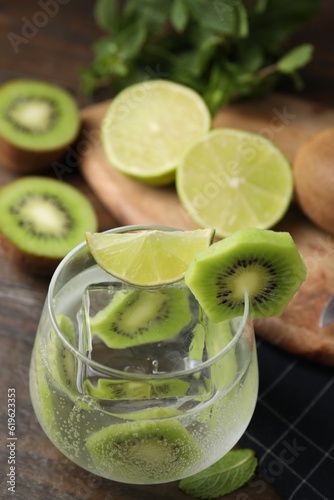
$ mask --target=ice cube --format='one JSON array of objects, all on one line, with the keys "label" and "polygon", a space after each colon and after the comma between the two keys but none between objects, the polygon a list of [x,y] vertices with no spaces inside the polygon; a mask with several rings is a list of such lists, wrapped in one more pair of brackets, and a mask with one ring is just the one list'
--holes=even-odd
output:
[{"label": "ice cube", "polygon": [[[106,367],[123,373],[123,377],[117,373],[107,376],[105,370],[99,372],[88,367],[82,367],[79,375],[82,392],[97,398],[99,393],[102,399],[120,399],[176,399],[191,400],[196,397],[204,400],[210,397],[210,384],[207,380],[207,375],[199,377],[194,374],[188,377],[180,376],[180,372],[200,365],[205,356],[203,327],[199,328],[199,323],[202,319],[202,313],[196,301],[186,286],[182,283],[152,289],[135,287],[118,282],[103,282],[89,285],[84,293],[79,320],[81,334],[80,347],[81,352],[96,362]],[[150,382],[140,383],[138,388],[132,374],[150,375],[154,378]],[[179,372],[178,376],[172,379],[169,375]]]}]

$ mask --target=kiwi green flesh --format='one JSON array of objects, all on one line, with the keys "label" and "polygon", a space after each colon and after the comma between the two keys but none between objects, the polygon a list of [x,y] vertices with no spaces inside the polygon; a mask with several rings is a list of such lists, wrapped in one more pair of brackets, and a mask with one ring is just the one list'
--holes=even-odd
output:
[{"label": "kiwi green flesh", "polygon": [[[56,385],[62,389],[71,391],[75,390],[76,378],[76,369],[75,358],[71,352],[62,342],[55,331],[50,330],[47,342],[47,357],[49,368]],[[56,319],[60,330],[67,341],[74,347],[76,346],[76,335],[73,323],[67,316],[62,315],[58,315]]]},{"label": "kiwi green flesh", "polygon": [[199,459],[200,449],[196,441],[175,417],[170,419],[145,421],[141,420],[112,425],[92,434],[87,440],[87,448],[97,467],[107,475],[115,474],[119,480],[142,483],[147,481],[160,482],[185,475],[192,462]]},{"label": "kiwi green flesh", "polygon": [[125,292],[119,291],[109,305],[90,319],[90,325],[92,336],[98,336],[110,348],[123,348],[162,341],[177,336],[183,328],[191,322],[191,316],[188,291],[176,286],[167,286],[162,289],[136,289]]},{"label": "kiwi green flesh", "polygon": [[11,144],[23,149],[35,151],[44,151],[57,149],[72,142],[78,134],[80,127],[80,116],[77,104],[70,94],[59,86],[40,81],[22,79],[24,80],[13,80],[0,87],[0,136]]},{"label": "kiwi green flesh", "polygon": [[60,259],[78,244],[82,242],[86,231],[97,230],[97,220],[93,207],[87,198],[76,189],[66,183],[43,177],[30,176],[21,178],[8,184],[0,190],[0,232],[15,246],[24,253],[39,256]]},{"label": "kiwi green flesh", "polygon": [[[47,340],[46,350],[47,364],[53,381],[53,385],[58,389],[71,395],[77,392],[75,385],[76,377],[75,379],[76,368],[74,358],[62,343],[55,331],[50,330]],[[36,372],[37,382],[39,386],[40,402],[43,415],[43,419],[49,427],[54,427],[53,418],[54,420],[54,402],[53,397],[54,387],[50,388],[45,373],[44,363],[40,349],[39,344],[36,343]],[[76,342],[75,337],[75,331],[72,321],[67,317],[60,314],[57,318],[58,325],[67,341],[74,346]]]},{"label": "kiwi green flesh", "polygon": [[140,381],[118,380],[99,378],[96,383],[95,383],[88,379],[84,381],[83,388],[84,392],[89,395],[100,400],[113,400],[120,399],[124,400],[135,399],[149,399],[175,397],[184,396],[189,388],[189,383],[179,379],[171,379],[159,381],[157,380],[153,380],[149,382]]},{"label": "kiwi green flesh", "polygon": [[[211,382],[215,388],[221,391],[226,390],[232,385],[237,378],[239,368],[237,359],[235,349],[231,347],[222,358],[212,365],[211,370]],[[211,358],[220,353],[233,339],[233,337],[231,321],[227,320],[219,323],[211,323],[210,327],[207,334],[207,347],[208,357]]]},{"label": "kiwi green flesh", "polygon": [[185,276],[185,281],[205,312],[212,321],[219,322],[237,316],[243,315],[245,291],[249,294],[251,309],[251,315],[254,319],[280,315],[299,288],[306,276],[306,266],[290,234],[286,232],[281,232],[252,228],[240,230],[228,237],[197,253]]}]

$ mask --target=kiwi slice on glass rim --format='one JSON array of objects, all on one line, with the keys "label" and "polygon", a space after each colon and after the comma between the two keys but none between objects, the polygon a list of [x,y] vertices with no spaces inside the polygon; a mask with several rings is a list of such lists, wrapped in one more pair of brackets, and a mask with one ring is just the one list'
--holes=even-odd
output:
[{"label": "kiwi slice on glass rim", "polygon": [[32,173],[42,169],[63,155],[67,146],[75,140],[79,133],[81,122],[78,105],[70,93],[59,86],[38,80],[16,79],[8,82],[0,86],[0,160],[3,167],[19,173]]},{"label": "kiwi slice on glass rim", "polygon": [[63,182],[41,176],[26,176],[13,181],[0,189],[0,241],[9,259],[13,262],[32,274],[49,276],[64,256],[78,244],[84,240],[85,230],[95,230],[97,226],[97,218],[93,207],[88,199],[77,189]]},{"label": "kiwi slice on glass rim", "polygon": [[306,278],[306,266],[290,234],[286,232],[278,232],[270,230],[253,228],[246,228],[240,230],[196,254],[185,275],[185,281],[188,286],[209,318],[214,322],[219,322],[243,314],[245,298],[245,293],[248,293],[251,307],[251,315],[254,319],[280,315]]}]

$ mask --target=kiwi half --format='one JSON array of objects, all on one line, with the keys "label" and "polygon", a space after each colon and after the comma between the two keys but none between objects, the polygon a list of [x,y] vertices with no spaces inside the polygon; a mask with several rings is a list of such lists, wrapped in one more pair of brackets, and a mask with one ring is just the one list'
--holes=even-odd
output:
[{"label": "kiwi half", "polygon": [[243,314],[245,291],[249,295],[251,307],[251,314],[253,318],[259,318],[280,315],[296,292],[306,277],[306,266],[292,238],[289,233],[253,228],[246,228],[238,231],[228,237],[197,253],[193,261],[186,272],[185,281],[207,315],[213,322],[219,322]]},{"label": "kiwi half", "polygon": [[115,348],[123,348],[161,341],[177,336],[183,328],[189,324],[191,320],[188,290],[170,286],[159,289],[136,289],[125,292],[118,292],[108,306],[96,314],[90,321],[91,333],[101,338],[108,347]]},{"label": "kiwi half", "polygon": [[75,140],[79,133],[81,121],[78,107],[73,97],[65,90],[59,86],[36,80],[17,79],[8,82],[0,86],[0,157],[1,165],[13,171],[20,173],[32,173],[38,171],[63,155],[67,146]]},{"label": "kiwi half", "polygon": [[111,425],[91,435],[87,440],[87,448],[100,473],[110,478],[125,482],[138,483],[160,483],[166,481],[171,481],[186,476],[193,463],[199,460],[200,454],[200,449],[197,442],[176,418],[162,420],[141,420]]},{"label": "kiwi half", "polygon": [[10,260],[19,265],[29,272],[38,275],[50,275],[63,257],[78,244],[84,240],[85,230],[95,230],[97,226],[97,219],[93,208],[89,200],[75,188],[65,183],[44,177],[28,176],[19,179],[8,184],[0,190],[0,240]]}]

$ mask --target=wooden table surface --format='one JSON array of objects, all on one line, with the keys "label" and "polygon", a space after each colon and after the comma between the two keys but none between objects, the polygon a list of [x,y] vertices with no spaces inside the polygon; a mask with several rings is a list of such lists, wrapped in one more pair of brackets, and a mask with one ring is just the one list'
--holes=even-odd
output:
[{"label": "wooden table surface", "polygon": [[[53,447],[42,431],[34,415],[29,395],[28,374],[30,357],[37,325],[47,290],[47,281],[34,278],[20,271],[7,262],[0,247],[0,331],[1,337],[0,360],[1,373],[0,408],[0,423],[1,435],[0,452],[0,498],[37,499],[71,499],[146,500],[154,498],[169,499],[185,499],[190,498],[179,491],[176,483],[154,486],[134,486],[111,482],[93,475],[74,465]],[[27,20],[33,21],[41,9],[40,4],[45,2],[14,0],[1,0],[0,11],[0,83],[14,77],[27,77],[40,78],[59,84],[68,89],[76,96],[81,107],[105,98],[108,94],[102,92],[90,101],[81,95],[78,71],[80,66],[88,65],[92,57],[91,44],[100,34],[93,20],[93,2],[73,0],[54,2],[60,9],[41,27],[14,51],[10,41],[9,33],[22,34],[22,29]],[[334,107],[334,40],[333,35],[334,1],[323,1],[319,15],[296,35],[293,41],[313,42],[316,50],[314,60],[302,72],[306,86],[302,96]],[[16,388],[16,430],[17,434],[16,479],[16,495],[7,491],[6,475],[9,471],[7,440],[7,388]],[[92,200],[99,217],[100,230],[115,226],[117,222],[106,211],[87,186],[78,171],[74,171],[66,180],[82,189]],[[272,499],[279,498],[268,484],[263,493],[247,486],[237,493],[227,495],[226,499]],[[0,168],[0,187],[14,179],[14,175]],[[281,87],[285,92],[296,93],[288,82]]]}]

